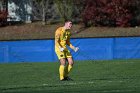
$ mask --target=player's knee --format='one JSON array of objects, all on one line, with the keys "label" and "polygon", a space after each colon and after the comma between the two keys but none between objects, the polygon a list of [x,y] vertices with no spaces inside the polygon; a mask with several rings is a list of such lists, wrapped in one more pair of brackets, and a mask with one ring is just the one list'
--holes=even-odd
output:
[{"label": "player's knee", "polygon": [[65,66],[67,64],[65,63],[60,62],[60,64]]},{"label": "player's knee", "polygon": [[68,61],[69,65],[73,65],[74,63],[73,59],[72,58],[68,58]]},{"label": "player's knee", "polygon": [[73,60],[72,60],[68,62],[70,66],[71,65],[75,65],[74,64]]},{"label": "player's knee", "polygon": [[60,64],[65,66],[66,62],[66,60],[64,59],[60,59]]},{"label": "player's knee", "polygon": [[74,62],[73,62],[69,65],[74,65]]}]

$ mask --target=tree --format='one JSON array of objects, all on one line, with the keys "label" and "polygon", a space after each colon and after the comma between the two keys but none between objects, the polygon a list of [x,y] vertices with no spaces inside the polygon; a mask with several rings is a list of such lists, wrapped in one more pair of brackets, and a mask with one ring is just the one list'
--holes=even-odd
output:
[{"label": "tree", "polygon": [[5,24],[7,20],[7,14],[8,16],[7,7],[7,2],[3,0],[1,0],[0,3],[0,26]]},{"label": "tree", "polygon": [[72,0],[55,0],[55,3],[57,7],[57,9],[61,17],[62,22],[64,22],[64,21],[69,19],[70,21],[72,19],[74,10],[74,1]]},{"label": "tree", "polygon": [[39,18],[41,18],[44,25],[46,24],[46,15],[49,5],[50,0],[33,0],[33,9],[34,17]]},{"label": "tree", "polygon": [[131,26],[131,22],[133,19],[136,11],[138,11],[138,9],[137,9],[139,5],[138,2],[140,2],[140,1],[136,0],[86,0],[85,5],[84,11],[82,13],[83,22],[85,23],[85,26],[93,25],[98,26],[120,26],[124,27]]}]

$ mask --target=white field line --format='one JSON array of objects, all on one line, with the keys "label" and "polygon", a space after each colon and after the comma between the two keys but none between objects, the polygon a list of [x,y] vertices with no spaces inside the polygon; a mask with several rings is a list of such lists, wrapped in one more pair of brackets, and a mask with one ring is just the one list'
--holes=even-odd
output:
[{"label": "white field line", "polygon": [[[75,81],[71,82],[67,81],[66,82],[64,81],[56,84],[51,84],[43,83],[45,84],[35,86],[31,85],[26,85],[28,86],[22,85],[12,85],[11,87],[9,86],[8,88],[4,88],[4,85],[2,88],[0,85],[1,88],[0,89],[4,90],[2,89],[7,90],[15,90],[17,89],[28,88],[26,89],[31,88],[46,87],[50,87],[65,86],[76,86],[85,85],[90,86],[88,85],[93,85],[93,88],[95,84],[96,84],[98,83],[93,81],[81,82],[83,81],[79,82],[73,82]],[[134,90],[129,89],[131,90],[121,90],[117,89],[115,90],[98,90],[96,91],[95,89],[95,92],[101,92],[105,93],[112,92],[127,92],[136,91]],[[113,81],[109,80],[111,81],[106,81],[109,83],[118,82],[122,83],[123,82],[127,82],[125,81]],[[135,86],[135,88],[139,88],[139,86]],[[126,86],[128,88],[132,86]],[[94,93],[94,90],[93,91]]]},{"label": "white field line", "polygon": [[[65,81],[67,82],[63,81],[62,80],[62,84],[61,82],[57,84],[45,84],[45,83],[41,85],[48,87],[46,86],[61,86],[70,85],[68,86],[75,85],[83,85],[87,84],[90,85],[88,84],[93,85],[97,83],[93,81],[83,82],[73,82]],[[113,81],[109,80],[111,81],[106,81],[110,83],[115,82],[121,82],[119,83],[124,82],[126,81]]]},{"label": "white field line", "polygon": [[[51,87],[56,86],[63,86],[68,85],[66,86],[79,85],[83,85],[87,84],[90,85],[88,84],[93,85],[96,83],[94,81],[90,81],[84,82],[80,81],[82,82],[76,82],[72,81],[74,82],[64,81],[60,81],[60,83],[57,82],[56,84],[52,83],[45,83],[41,85],[42,84],[34,86],[33,84],[29,85],[24,86],[26,85],[16,85],[4,86],[0,86],[0,89],[4,89],[2,88],[6,89],[7,86],[8,89],[21,88],[25,88],[23,87],[28,88],[34,87],[32,88],[37,87],[46,87],[53,86]],[[110,83],[115,82],[125,82],[123,81],[106,81]]]}]

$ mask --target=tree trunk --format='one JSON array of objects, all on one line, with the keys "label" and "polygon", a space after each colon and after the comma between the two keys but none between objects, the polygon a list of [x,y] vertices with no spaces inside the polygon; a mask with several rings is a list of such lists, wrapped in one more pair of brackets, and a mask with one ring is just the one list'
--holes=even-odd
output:
[{"label": "tree trunk", "polygon": [[46,25],[46,14],[45,7],[43,7],[42,20],[42,24],[45,25]]}]

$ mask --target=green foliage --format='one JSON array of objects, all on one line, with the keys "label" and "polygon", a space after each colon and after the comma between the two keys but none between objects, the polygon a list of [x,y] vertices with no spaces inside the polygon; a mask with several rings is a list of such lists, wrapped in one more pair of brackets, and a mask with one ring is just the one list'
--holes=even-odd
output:
[{"label": "green foliage", "polygon": [[[34,13],[37,15],[39,14],[41,17],[42,22],[45,26],[46,22],[46,14],[48,10],[49,2],[51,0],[33,0],[35,6],[37,6],[38,6],[36,10],[36,8],[37,7],[33,8]],[[39,13],[38,14],[38,12],[39,12]]]},{"label": "green foliage", "polygon": [[136,18],[136,16],[140,15],[139,11],[140,1],[138,0],[85,0],[85,7],[82,14],[83,21],[85,24],[85,26],[98,26],[115,27],[132,27],[139,26],[140,24],[139,20],[140,20],[139,18]]},{"label": "green foliage", "polygon": [[63,22],[66,20],[71,20],[73,15],[74,7],[74,1],[72,0],[54,0],[55,3],[57,7],[57,9],[62,19],[60,20]]}]

